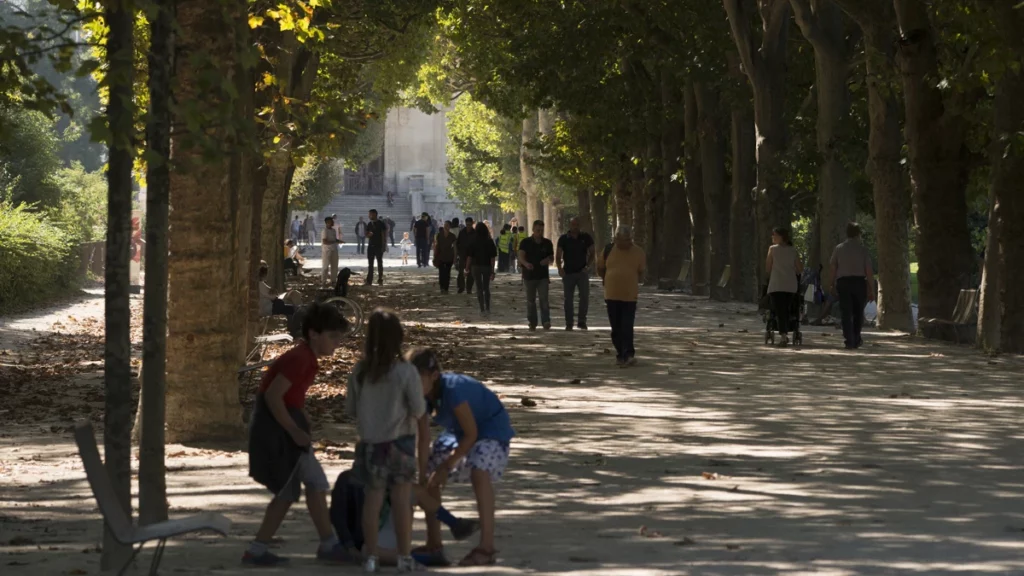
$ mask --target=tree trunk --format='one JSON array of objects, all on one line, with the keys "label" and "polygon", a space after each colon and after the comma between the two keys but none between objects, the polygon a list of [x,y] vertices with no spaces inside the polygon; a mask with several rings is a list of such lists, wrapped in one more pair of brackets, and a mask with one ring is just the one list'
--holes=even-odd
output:
[{"label": "tree trunk", "polygon": [[150,153],[147,164],[145,291],[143,321],[143,352],[141,373],[140,408],[139,492],[140,524],[150,524],[166,520],[169,515],[166,492],[164,440],[167,315],[168,233],[170,176],[169,171],[171,116],[170,112],[172,56],[172,17],[170,1],[158,0],[154,6],[157,11],[150,28],[149,75],[149,93],[150,107],[147,126],[147,145]]},{"label": "tree trunk", "polygon": [[1014,2],[999,0],[995,5],[1003,42],[1007,47],[1011,60],[997,86],[994,105],[995,144],[993,149],[992,178],[995,218],[998,223],[996,234],[999,239],[997,259],[1001,261],[998,282],[1002,312],[999,325],[1000,335],[999,347],[1002,351],[1018,354],[1024,353],[1024,290],[1020,287],[1024,281],[1024,194],[1021,190],[1024,174],[1024,108],[1020,107],[1024,99],[1024,41],[1019,34],[1024,25],[1024,16]]},{"label": "tree trunk", "polygon": [[[268,160],[266,187],[262,201],[261,220],[261,258],[267,262],[269,267],[268,282],[277,291],[284,291],[283,245],[287,226],[287,199],[290,176],[294,169],[290,153],[287,149],[279,149],[273,153]],[[341,230],[341,235],[348,231],[350,240],[352,231]],[[341,223],[335,223],[340,231]]]},{"label": "tree trunk", "polygon": [[878,326],[885,329],[912,332],[914,326],[910,286],[908,221],[911,211],[911,201],[902,159],[898,92],[893,87],[886,85],[885,78],[893,77],[895,52],[895,44],[891,27],[864,27],[865,43],[867,51],[867,79],[870,126],[868,172],[873,186],[876,223],[876,241],[878,253]]},{"label": "tree trunk", "polygon": [[528,159],[531,152],[526,145],[533,141],[538,131],[538,115],[537,111],[531,111],[523,121],[522,136],[522,144],[520,153],[521,186],[526,196],[526,221],[524,225],[529,233],[532,229],[533,222],[543,219],[542,211],[538,211],[538,197],[534,170]]},{"label": "tree trunk", "polygon": [[757,259],[754,251],[757,244],[755,236],[756,222],[754,207],[754,191],[756,184],[756,135],[752,107],[746,103],[738,103],[733,105],[731,116],[732,126],[732,187],[730,231],[730,255],[731,275],[730,288],[733,299],[744,302],[755,302],[757,297]]},{"label": "tree trunk", "polygon": [[965,142],[966,120],[956,106],[948,106],[935,79],[940,77],[934,34],[929,21],[927,5],[921,0],[894,0],[901,36],[899,58],[903,82],[906,118],[905,131],[910,163],[913,205],[919,232],[917,244],[920,316],[934,318],[948,318],[954,310],[961,289],[971,287],[976,265],[970,244],[965,193],[969,175],[968,150]]},{"label": "tree trunk", "polygon": [[663,189],[662,228],[664,233],[659,252],[661,257],[660,278],[674,281],[679,275],[684,261],[690,258],[692,246],[692,227],[683,176],[681,172],[684,149],[684,124],[685,112],[682,102],[682,92],[674,78],[666,71],[662,76],[662,106],[664,110],[664,120],[661,124]]},{"label": "tree trunk", "polygon": [[646,215],[647,231],[645,243],[647,247],[647,283],[656,285],[661,276],[662,250],[667,241],[665,233],[664,208],[665,173],[663,163],[661,124],[652,121],[648,123],[647,171],[646,178],[647,195]]},{"label": "tree trunk", "polygon": [[710,259],[710,294],[713,299],[720,301],[728,301],[730,292],[728,285],[720,288],[719,280],[730,261],[729,239],[731,193],[726,184],[726,155],[725,130],[722,111],[719,109],[720,93],[703,83],[695,83],[694,88],[698,109],[698,123],[704,196],[708,215],[711,248]]},{"label": "tree trunk", "polygon": [[[771,229],[777,226],[791,227],[792,202],[784,187],[785,175],[783,161],[788,141],[785,119],[786,55],[790,11],[789,0],[759,0],[762,26],[761,42],[758,47],[751,32],[753,15],[750,10],[753,3],[742,0],[724,0],[732,34],[742,63],[753,90],[755,119],[757,134],[757,187],[756,194],[758,255],[766,254],[769,246]],[[767,284],[763,258],[758,257],[758,286]]]},{"label": "tree trunk", "polygon": [[[819,194],[818,199],[819,227],[818,262],[828,262],[836,245],[845,240],[846,223],[855,220],[856,208],[848,168],[842,163],[843,148],[849,138],[842,126],[849,116],[850,96],[848,85],[850,62],[850,49],[847,44],[845,28],[841,9],[829,0],[791,0],[796,22],[814,50],[817,106],[817,142],[819,161]],[[822,282],[827,286],[832,286],[831,270],[827,267],[822,270]]]},{"label": "tree trunk", "polygon": [[545,236],[549,239],[558,239],[552,235],[555,233],[554,219],[554,213],[553,206],[550,200],[543,202],[543,218],[545,225]]},{"label": "tree trunk", "polygon": [[606,193],[597,193],[591,192],[591,201],[590,203],[596,249],[601,249],[610,242],[611,236],[609,222],[608,203],[609,195]]},{"label": "tree trunk", "polygon": [[576,191],[577,205],[577,211],[576,216],[579,220],[581,229],[594,237],[595,231],[591,209],[591,200],[592,192],[588,188],[580,186]]},{"label": "tree trunk", "polygon": [[[104,416],[104,442],[105,470],[110,479],[117,502],[130,519],[132,515],[131,488],[131,464],[132,392],[129,285],[129,266],[132,237],[132,175],[134,131],[133,126],[133,12],[125,2],[113,1],[106,4],[104,17],[109,28],[106,43],[110,97],[106,113],[110,130],[108,145],[108,207],[105,267],[105,315],[104,370],[105,397]],[[104,530],[101,566],[103,570],[110,570],[125,564],[131,553],[131,546],[117,541],[108,528]]]},{"label": "tree trunk", "polygon": [[639,154],[641,161],[631,167],[630,183],[632,191],[631,195],[633,220],[633,238],[635,243],[639,245],[646,251],[651,250],[647,243],[647,188],[644,168],[646,154]]},{"label": "tree trunk", "polygon": [[631,172],[631,166],[628,161],[620,162],[621,171],[615,184],[614,194],[616,222],[612,234],[621,226],[633,226],[633,204],[632,200],[633,190]]},{"label": "tree trunk", "polygon": [[699,117],[697,101],[693,83],[687,80],[684,92],[685,120],[684,130],[685,138],[685,184],[692,225],[692,252],[690,272],[693,295],[710,296],[710,234],[705,195],[703,191],[702,156],[699,144]]},{"label": "tree trunk", "polygon": [[[996,178],[994,172],[989,197],[990,205],[982,281],[980,288],[980,297],[977,334],[977,345],[984,350],[994,353],[1001,349],[1001,329],[1002,307],[1001,280],[1004,260],[1001,253],[1001,223],[995,190]],[[999,147],[998,142],[993,141],[993,165]]]},{"label": "tree trunk", "polygon": [[[172,160],[178,168],[171,173],[170,257],[169,266],[170,291],[167,357],[167,441],[172,442],[240,438],[243,433],[236,372],[242,360],[238,335],[245,332],[245,317],[241,304],[247,295],[239,292],[238,237],[239,227],[236,215],[239,207],[237,181],[232,180],[231,142],[228,130],[218,129],[190,132],[185,117],[175,117],[175,124],[181,127],[172,137]],[[234,32],[219,24],[225,19],[244,19],[246,4],[239,0],[223,3],[177,0],[179,28],[175,95],[178,101],[203,101],[207,107],[237,111],[226,90],[204,89],[203,78],[213,76],[235,80],[237,41]],[[212,159],[195,142],[207,138],[224,144],[221,155]],[[216,53],[219,57],[206,68],[200,54]]]}]

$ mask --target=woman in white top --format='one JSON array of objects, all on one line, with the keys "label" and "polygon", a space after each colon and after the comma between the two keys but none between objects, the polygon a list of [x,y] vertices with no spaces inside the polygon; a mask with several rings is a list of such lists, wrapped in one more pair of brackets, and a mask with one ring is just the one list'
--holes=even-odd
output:
[{"label": "woman in white top", "polygon": [[264,317],[274,315],[283,315],[290,318],[303,303],[301,295],[295,291],[288,291],[280,295],[275,295],[266,281],[269,269],[266,261],[261,261],[259,272],[259,316]]},{"label": "woman in white top", "polygon": [[339,246],[342,242],[342,235],[340,229],[335,227],[334,217],[327,217],[325,220],[325,227],[322,232],[322,266],[321,279],[323,283],[333,282],[337,277],[338,272],[339,250]]},{"label": "woman in white top", "polygon": [[780,346],[785,346],[789,344],[788,334],[791,328],[793,298],[797,297],[799,283],[798,278],[803,271],[803,265],[797,252],[792,243],[789,230],[782,227],[776,227],[772,233],[772,240],[773,244],[769,249],[766,262],[766,271],[769,275],[768,294],[781,338]]}]

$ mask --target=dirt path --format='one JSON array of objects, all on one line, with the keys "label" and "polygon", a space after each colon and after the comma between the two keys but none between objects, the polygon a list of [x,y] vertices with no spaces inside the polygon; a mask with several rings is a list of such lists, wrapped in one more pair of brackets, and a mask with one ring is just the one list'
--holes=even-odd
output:
[{"label": "dirt path", "polygon": [[[804,349],[764,348],[760,320],[749,306],[647,292],[641,297],[636,342],[640,366],[616,369],[598,284],[593,284],[590,332],[562,332],[561,285],[552,283],[553,331],[526,332],[521,289],[511,276],[500,277],[494,288],[493,316],[484,323],[475,311],[475,297],[437,294],[431,277],[413,270],[389,273],[385,287],[354,291],[365,304],[397,304],[414,342],[442,338],[449,367],[475,374],[503,396],[519,435],[514,442],[510,469],[499,491],[498,545],[502,557],[493,574],[827,574],[834,575],[1024,573],[1024,485],[1019,458],[1024,451],[1020,358],[987,358],[972,350],[890,334],[868,334],[863,352],[840,351],[841,336],[833,329],[807,329]],[[79,574],[97,571],[100,526],[68,436],[6,427],[0,433],[0,564],[3,574]],[[244,452],[168,446],[168,479],[173,516],[201,510],[221,510],[236,522],[228,539],[201,536],[175,542],[166,552],[164,573],[242,574],[238,559],[268,498],[247,478]],[[295,509],[282,529],[282,551],[296,558],[293,568],[268,573],[330,574],[359,572],[316,566],[311,559],[316,537],[303,509]],[[336,444],[324,454],[330,477],[350,465],[351,426],[331,422],[321,432]],[[448,497],[455,514],[474,515],[470,492],[455,488]],[[471,545],[456,544],[448,554],[459,558]],[[523,396],[536,401],[534,408],[521,405]]]}]

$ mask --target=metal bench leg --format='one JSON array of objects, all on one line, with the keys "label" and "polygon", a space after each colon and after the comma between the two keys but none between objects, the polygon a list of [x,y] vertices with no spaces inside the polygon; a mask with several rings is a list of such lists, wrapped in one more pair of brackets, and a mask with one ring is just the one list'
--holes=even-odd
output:
[{"label": "metal bench leg", "polygon": [[133,563],[135,559],[144,547],[145,542],[143,542],[133,549],[133,553],[127,561],[118,572],[118,576],[123,576],[127,570]]},{"label": "metal bench leg", "polygon": [[161,562],[166,543],[166,539],[161,539],[158,543],[153,556],[149,573],[149,576],[157,576],[159,566]]}]

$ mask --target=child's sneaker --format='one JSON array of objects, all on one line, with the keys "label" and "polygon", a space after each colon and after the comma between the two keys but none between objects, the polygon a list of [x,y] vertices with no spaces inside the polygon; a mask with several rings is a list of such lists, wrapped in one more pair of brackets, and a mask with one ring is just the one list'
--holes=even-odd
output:
[{"label": "child's sneaker", "polygon": [[327,550],[317,548],[316,559],[321,562],[347,564],[358,564],[358,558],[352,554],[352,552],[342,544],[339,543]]},{"label": "child's sneaker", "polygon": [[461,541],[466,539],[473,535],[479,528],[479,522],[475,520],[459,519],[457,523],[450,527],[450,531],[454,539],[458,541]]},{"label": "child's sneaker", "polygon": [[242,558],[242,564],[247,566],[262,567],[273,567],[289,564],[289,558],[278,556],[271,552],[267,551],[261,554],[257,555],[246,550]]},{"label": "child's sneaker", "polygon": [[379,570],[379,561],[377,556],[372,555],[367,557],[363,565],[364,571],[366,573],[377,573]]},{"label": "child's sneaker", "polygon": [[414,560],[412,556],[406,556],[397,558],[397,572],[402,573],[417,572],[422,571],[424,567]]}]

